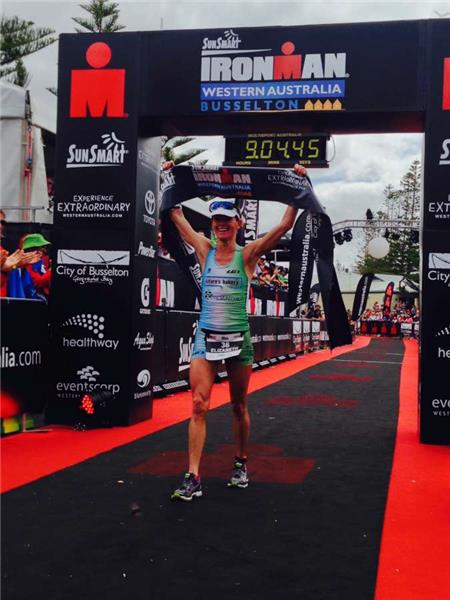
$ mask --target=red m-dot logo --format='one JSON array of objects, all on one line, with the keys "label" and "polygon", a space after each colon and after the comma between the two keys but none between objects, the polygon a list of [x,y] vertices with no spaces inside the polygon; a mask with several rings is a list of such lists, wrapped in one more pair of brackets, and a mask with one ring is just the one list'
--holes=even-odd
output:
[{"label": "red m-dot logo", "polygon": [[443,104],[442,106],[443,110],[450,110],[450,57],[444,58],[443,88]]},{"label": "red m-dot logo", "polygon": [[125,91],[125,69],[109,69],[105,68],[109,63],[112,57],[111,48],[105,42],[95,42],[89,46],[86,52],[86,60],[91,69],[73,69],[71,76],[70,105],[70,118],[83,118],[90,117],[99,118],[103,117],[110,118],[122,118],[128,116],[124,111]]}]

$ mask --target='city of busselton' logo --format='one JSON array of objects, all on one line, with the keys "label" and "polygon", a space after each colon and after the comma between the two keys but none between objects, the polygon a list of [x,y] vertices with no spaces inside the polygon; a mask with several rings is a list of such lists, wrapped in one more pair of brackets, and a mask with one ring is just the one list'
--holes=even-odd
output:
[{"label": "'city of busselton' logo", "polygon": [[123,118],[128,116],[124,111],[126,69],[117,69],[105,68],[111,62],[112,54],[110,46],[103,42],[95,42],[88,47],[86,53],[86,61],[90,68],[86,69],[73,69],[71,73],[70,100],[69,114],[71,118]]}]

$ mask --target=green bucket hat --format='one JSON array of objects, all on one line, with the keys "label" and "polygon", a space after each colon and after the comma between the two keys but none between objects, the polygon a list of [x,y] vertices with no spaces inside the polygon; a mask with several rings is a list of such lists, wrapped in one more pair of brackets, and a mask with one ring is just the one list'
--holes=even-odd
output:
[{"label": "green bucket hat", "polygon": [[44,238],[42,234],[37,233],[33,234],[26,235],[23,240],[23,244],[22,246],[23,250],[29,250],[35,248],[39,248],[50,244],[50,242]]}]

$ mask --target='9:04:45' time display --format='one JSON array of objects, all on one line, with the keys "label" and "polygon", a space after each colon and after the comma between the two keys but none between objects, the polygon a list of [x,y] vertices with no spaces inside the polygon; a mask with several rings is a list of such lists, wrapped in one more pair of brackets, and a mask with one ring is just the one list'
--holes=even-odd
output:
[{"label": "'9:04:45' time display", "polygon": [[240,136],[230,136],[225,138],[225,165],[232,166],[277,167],[291,167],[296,163],[311,167],[328,167],[327,154],[327,143],[330,134],[249,134]]}]

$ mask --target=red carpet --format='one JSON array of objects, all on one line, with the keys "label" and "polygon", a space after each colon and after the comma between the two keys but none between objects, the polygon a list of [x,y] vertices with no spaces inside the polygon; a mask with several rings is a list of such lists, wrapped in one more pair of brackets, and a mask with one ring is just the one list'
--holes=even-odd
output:
[{"label": "red carpet", "polygon": [[405,356],[402,364],[400,390],[400,404],[396,443],[382,538],[375,600],[450,600],[450,447],[419,444],[418,440],[417,409],[418,383],[418,344],[411,340],[405,340]]},{"label": "red carpet", "polygon": [[[29,433],[12,435],[1,440],[2,470],[1,493],[5,492],[86,460],[92,457],[171,426],[189,418],[191,410],[191,392],[183,392],[173,396],[155,400],[154,405],[154,415],[152,419],[130,427],[92,430],[84,432],[75,431],[67,427],[53,426],[51,433]],[[358,337],[352,345],[336,349],[332,352],[327,350],[314,352],[254,373],[250,383],[250,393],[258,390],[315,365],[348,352],[366,347],[370,341],[370,337]],[[224,382],[215,386],[210,408],[217,408],[229,401],[228,383]]]}]

